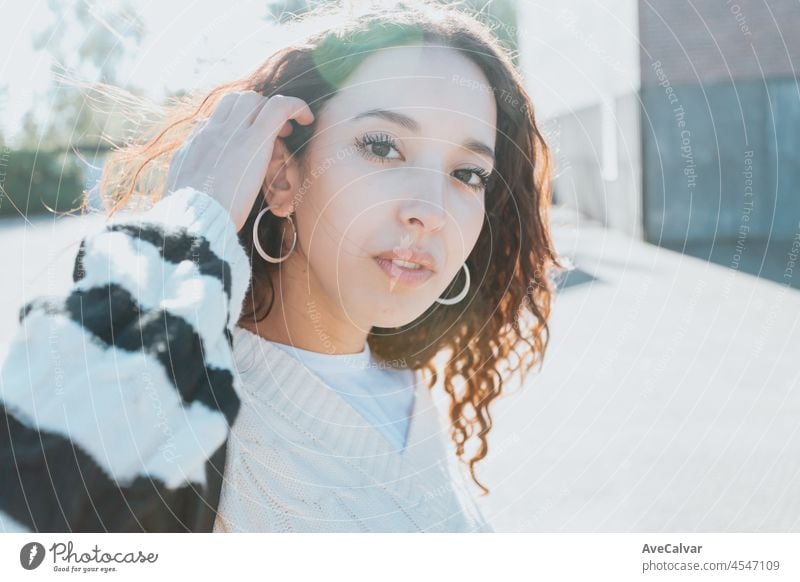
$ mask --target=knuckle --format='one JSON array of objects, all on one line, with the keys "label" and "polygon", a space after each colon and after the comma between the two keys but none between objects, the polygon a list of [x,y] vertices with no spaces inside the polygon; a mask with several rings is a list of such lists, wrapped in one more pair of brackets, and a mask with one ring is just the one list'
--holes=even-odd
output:
[{"label": "knuckle", "polygon": [[220,101],[220,104],[224,103],[226,104],[231,103],[235,104],[242,99],[247,99],[252,98],[252,95],[256,93],[253,91],[242,91],[237,90],[226,93]]},{"label": "knuckle", "polygon": [[273,103],[279,106],[287,106],[294,102],[294,98],[292,97],[280,94],[279,94],[270,97],[268,102]]},{"label": "knuckle", "polygon": [[220,103],[224,103],[227,104],[233,102],[234,102],[238,99],[239,95],[237,92],[229,92],[224,95],[220,101]]}]

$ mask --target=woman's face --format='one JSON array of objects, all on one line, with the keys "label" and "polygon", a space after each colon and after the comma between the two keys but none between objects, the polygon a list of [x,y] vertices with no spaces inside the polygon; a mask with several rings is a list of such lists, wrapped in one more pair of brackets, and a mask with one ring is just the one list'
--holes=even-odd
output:
[{"label": "woman's face", "polygon": [[[307,150],[302,184],[293,197],[299,243],[295,259],[302,259],[312,294],[367,332],[372,326],[394,327],[411,322],[424,312],[457,276],[478,238],[484,221],[485,188],[479,172],[492,173],[496,126],[495,97],[479,67],[453,49],[434,47],[393,47],[369,56],[317,115],[315,131]],[[428,252],[435,265],[425,281],[408,282],[408,273],[374,258],[384,252],[414,262],[412,251]],[[472,272],[472,286],[482,284]],[[447,296],[457,294],[461,288],[457,285]]]}]

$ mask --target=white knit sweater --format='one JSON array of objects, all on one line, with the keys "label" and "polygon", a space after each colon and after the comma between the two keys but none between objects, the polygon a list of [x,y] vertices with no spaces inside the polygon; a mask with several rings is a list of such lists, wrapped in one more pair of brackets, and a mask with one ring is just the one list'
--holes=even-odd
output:
[{"label": "white knit sweater", "polygon": [[85,236],[76,259],[72,287],[65,296],[37,297],[20,310],[20,326],[0,370],[0,531],[257,531],[261,532],[318,531],[492,531],[467,492],[464,468],[447,454],[430,391],[419,381],[407,450],[397,455],[387,440],[335,391],[301,363],[263,339],[236,326],[250,279],[250,265],[227,210],[207,194],[187,187],[170,194],[144,213],[113,218],[100,232]]},{"label": "white knit sweater", "polygon": [[243,382],[242,407],[229,440],[229,453],[215,531],[394,532],[423,531],[458,532],[491,530],[469,496],[461,471],[447,459],[436,409],[424,382],[418,382],[407,448],[399,455],[390,442],[340,395],[298,361],[253,333],[237,327],[234,334],[236,364]]}]

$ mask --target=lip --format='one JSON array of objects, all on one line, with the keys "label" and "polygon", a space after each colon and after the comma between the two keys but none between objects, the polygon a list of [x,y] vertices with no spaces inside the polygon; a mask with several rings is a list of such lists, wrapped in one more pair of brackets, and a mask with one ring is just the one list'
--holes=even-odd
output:
[{"label": "lip", "polygon": [[390,279],[393,285],[398,284],[411,287],[421,285],[433,276],[434,272],[428,268],[424,266],[418,269],[406,268],[392,263],[390,259],[384,258],[377,255],[374,259],[376,263]]},{"label": "lip", "polygon": [[379,258],[391,262],[392,259],[397,259],[405,261],[412,262],[419,264],[425,269],[434,273],[436,272],[436,261],[433,256],[429,253],[420,249],[408,248],[397,248],[379,253],[375,258]]}]

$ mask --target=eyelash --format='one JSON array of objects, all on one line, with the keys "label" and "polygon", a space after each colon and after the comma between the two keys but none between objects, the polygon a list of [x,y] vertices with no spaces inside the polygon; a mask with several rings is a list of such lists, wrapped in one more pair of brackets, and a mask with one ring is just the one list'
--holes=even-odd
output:
[{"label": "eyelash", "polygon": [[[373,144],[388,145],[396,150],[396,142],[392,137],[386,134],[380,134],[376,135],[366,135],[356,139],[354,144],[357,149],[366,155],[382,163],[386,163],[392,160],[370,153],[367,149],[369,145]],[[470,167],[466,168],[461,168],[456,171],[466,171],[471,172],[479,176],[481,181],[480,184],[474,185],[462,182],[468,187],[478,192],[487,188],[490,177],[490,172],[478,167]]]}]

